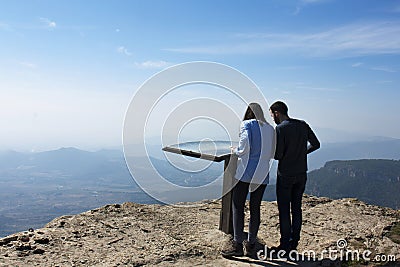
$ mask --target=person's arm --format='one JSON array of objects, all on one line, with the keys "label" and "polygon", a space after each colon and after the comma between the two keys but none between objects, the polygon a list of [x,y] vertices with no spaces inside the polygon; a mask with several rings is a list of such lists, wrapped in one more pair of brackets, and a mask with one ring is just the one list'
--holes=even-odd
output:
[{"label": "person's arm", "polygon": [[307,125],[308,129],[308,140],[309,144],[307,148],[307,154],[308,154],[320,148],[320,143],[314,132],[312,130],[309,125]]},{"label": "person's arm", "polygon": [[274,159],[275,157],[276,148],[277,140],[277,136],[275,128],[271,126],[272,130],[271,133],[272,131],[271,144],[271,148],[270,159]]},{"label": "person's arm", "polygon": [[240,128],[239,138],[239,142],[238,146],[235,150],[234,153],[239,156],[250,152],[250,141],[249,143],[250,138],[250,134],[251,134],[246,124],[247,123],[242,122]]},{"label": "person's arm", "polygon": [[279,160],[280,160],[283,158],[284,150],[284,136],[281,134],[280,129],[281,128],[277,127],[275,129],[275,137],[276,143],[275,154],[274,159]]}]

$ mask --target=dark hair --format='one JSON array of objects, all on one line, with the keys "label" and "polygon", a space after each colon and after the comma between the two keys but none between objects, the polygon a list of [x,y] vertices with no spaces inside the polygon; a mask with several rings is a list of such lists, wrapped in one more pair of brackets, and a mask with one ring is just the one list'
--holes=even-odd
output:
[{"label": "dark hair", "polygon": [[288,108],[286,104],[284,102],[280,101],[277,101],[270,106],[270,110],[273,112],[276,112],[274,111],[281,113],[283,115],[288,115]]},{"label": "dark hair", "polygon": [[261,107],[258,103],[250,103],[246,111],[244,116],[243,121],[246,120],[255,119],[258,121],[260,121],[266,123],[266,119],[265,119],[263,111]]}]

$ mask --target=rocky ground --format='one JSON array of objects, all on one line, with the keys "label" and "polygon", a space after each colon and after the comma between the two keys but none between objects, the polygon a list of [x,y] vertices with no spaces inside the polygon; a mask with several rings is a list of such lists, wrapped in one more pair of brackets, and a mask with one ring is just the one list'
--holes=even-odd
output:
[{"label": "rocky ground", "polygon": [[[303,221],[302,238],[298,249],[300,253],[306,250],[314,250],[317,254],[315,260],[295,261],[287,261],[279,259],[262,259],[243,257],[232,260],[222,258],[219,253],[224,244],[229,240],[229,236],[218,230],[221,201],[206,201],[190,207],[183,207],[155,205],[146,205],[131,203],[109,205],[77,215],[60,217],[47,224],[44,228],[19,233],[0,239],[0,266],[184,266],[338,266],[349,265],[354,266],[365,263],[343,262],[328,259],[329,255],[325,253],[324,260],[319,259],[322,250],[337,249],[337,241],[341,239],[346,240],[348,250],[371,251],[370,259],[381,255],[397,257],[398,262],[369,262],[369,267],[385,263],[391,266],[400,265],[400,246],[398,229],[400,221],[400,211],[368,205],[355,199],[334,200],[305,196],[303,202]],[[259,234],[259,249],[263,249],[265,244],[269,247],[278,244],[279,237],[278,228],[278,214],[276,202],[262,202],[262,223]],[[344,243],[339,244],[344,248]]]}]

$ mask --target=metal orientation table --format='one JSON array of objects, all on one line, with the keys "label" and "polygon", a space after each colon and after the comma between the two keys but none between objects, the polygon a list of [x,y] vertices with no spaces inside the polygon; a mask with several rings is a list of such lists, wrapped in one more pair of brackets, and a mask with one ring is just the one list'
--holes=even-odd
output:
[{"label": "metal orientation table", "polygon": [[225,233],[229,234],[233,234],[232,207],[232,194],[233,178],[236,172],[237,160],[236,155],[232,154],[232,150],[231,147],[237,146],[237,142],[225,141],[196,141],[192,142],[186,142],[167,146],[162,149],[164,151],[207,160],[218,162],[224,161],[224,169],[222,195],[222,205],[220,215],[219,229]]}]

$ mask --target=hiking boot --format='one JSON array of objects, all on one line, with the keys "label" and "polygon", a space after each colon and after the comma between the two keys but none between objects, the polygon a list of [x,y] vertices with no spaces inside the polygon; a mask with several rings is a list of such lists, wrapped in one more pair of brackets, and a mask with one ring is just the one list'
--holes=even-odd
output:
[{"label": "hiking boot", "polygon": [[298,242],[291,240],[290,241],[290,251],[297,251]]},{"label": "hiking boot", "polygon": [[246,240],[245,242],[244,240],[245,256],[249,257],[253,257],[255,254],[255,245],[257,244],[253,243],[251,244]]},{"label": "hiking boot", "polygon": [[233,240],[232,240],[227,244],[226,248],[221,251],[221,255],[224,257],[231,257],[235,256],[239,257],[244,255],[243,249],[243,245]]},{"label": "hiking boot", "polygon": [[274,257],[278,257],[279,254],[279,257],[287,257],[290,251],[290,249],[281,245],[280,245],[278,246],[271,247],[271,251],[273,251],[273,255]]}]

